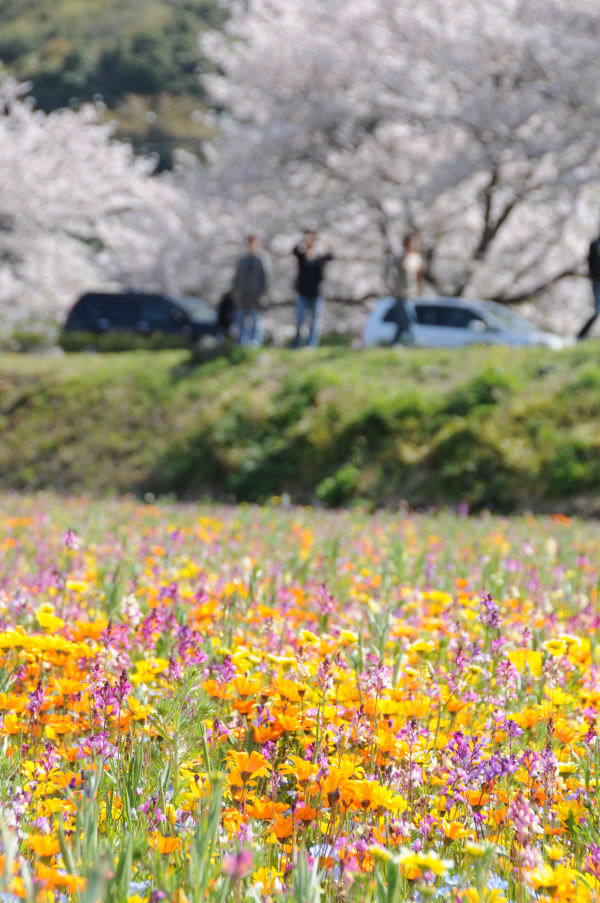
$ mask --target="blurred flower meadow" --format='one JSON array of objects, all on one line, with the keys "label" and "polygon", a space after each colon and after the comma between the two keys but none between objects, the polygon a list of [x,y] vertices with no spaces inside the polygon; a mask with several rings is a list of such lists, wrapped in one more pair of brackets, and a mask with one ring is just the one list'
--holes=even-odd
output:
[{"label": "blurred flower meadow", "polygon": [[0,542],[0,883],[2,900],[138,903],[219,901],[458,901],[599,900],[600,883],[600,786],[597,726],[600,695],[598,525],[557,517],[469,518],[463,512],[426,515],[319,511],[284,506],[224,508],[63,499],[3,497]]}]

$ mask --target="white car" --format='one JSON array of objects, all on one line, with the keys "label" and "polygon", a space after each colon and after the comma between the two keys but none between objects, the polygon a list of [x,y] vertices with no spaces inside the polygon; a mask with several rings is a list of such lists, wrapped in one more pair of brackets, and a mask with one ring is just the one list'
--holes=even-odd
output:
[{"label": "white car", "polygon": [[[471,300],[456,298],[418,298],[404,302],[411,324],[409,332],[402,340],[407,344],[423,347],[452,347],[473,344],[542,345],[555,349],[566,347],[571,340],[541,330],[525,319],[496,302]],[[363,347],[387,346],[393,343],[398,331],[397,318],[394,314],[395,298],[387,297],[378,300],[366,323],[363,333]]]}]

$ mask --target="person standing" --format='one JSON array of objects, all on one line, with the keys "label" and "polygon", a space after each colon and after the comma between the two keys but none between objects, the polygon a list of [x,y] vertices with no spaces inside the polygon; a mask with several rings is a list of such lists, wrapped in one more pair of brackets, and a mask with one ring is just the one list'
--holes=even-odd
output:
[{"label": "person standing", "polygon": [[417,232],[407,233],[403,241],[403,252],[397,257],[392,258],[388,265],[388,280],[395,303],[389,315],[397,325],[397,331],[391,344],[405,343],[410,342],[413,317],[413,310],[409,300],[421,295],[424,287],[426,270],[425,263],[421,253],[421,242]]},{"label": "person standing", "polygon": [[[320,250],[317,244],[317,233],[311,229],[304,229],[302,236],[302,241],[295,246],[293,253],[297,259],[298,269],[294,286],[296,294],[296,335],[292,347],[297,348],[304,344],[311,347],[317,347],[319,343],[324,303],[324,299],[321,293],[321,284],[324,277],[325,266],[333,257],[330,242],[324,242]],[[304,343],[302,334],[304,323],[308,316],[310,322],[308,336]]]},{"label": "person standing", "polygon": [[230,338],[236,321],[236,305],[231,290],[224,293],[221,298],[217,310],[217,319],[218,335],[221,340],[225,340]]},{"label": "person standing", "polygon": [[261,238],[254,233],[247,236],[247,252],[238,261],[231,290],[231,294],[236,307],[236,319],[238,330],[238,340],[241,345],[259,346],[262,336],[260,320],[260,311],[261,303],[267,294],[270,269],[268,259],[261,249]]},{"label": "person standing", "polygon": [[594,313],[586,322],[578,334],[576,338],[581,339],[585,338],[600,314],[600,236],[591,242],[588,255],[588,264],[589,274],[592,284],[594,303]]}]

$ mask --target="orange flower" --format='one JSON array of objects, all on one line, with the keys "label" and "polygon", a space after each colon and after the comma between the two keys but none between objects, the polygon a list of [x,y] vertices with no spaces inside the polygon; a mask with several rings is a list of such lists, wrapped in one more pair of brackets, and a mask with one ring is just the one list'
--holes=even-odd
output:
[{"label": "orange flower", "polygon": [[294,816],[295,821],[311,822],[316,818],[317,814],[317,810],[307,805],[303,805],[298,807],[295,811]]},{"label": "orange flower", "polygon": [[328,802],[331,807],[335,806],[340,799],[342,790],[346,787],[355,767],[349,762],[345,762],[338,766],[332,766],[328,774],[321,783],[321,789],[327,795]]},{"label": "orange flower", "polygon": [[279,770],[281,774],[294,775],[296,779],[296,783],[301,789],[305,789],[309,783],[315,781],[318,770],[318,766],[299,757],[293,754],[288,756],[288,761],[281,766]]},{"label": "orange flower", "polygon": [[160,854],[170,854],[180,849],[182,845],[180,838],[170,836],[166,836],[156,833],[149,839],[151,844],[155,847]]},{"label": "orange flower", "polygon": [[261,690],[261,684],[256,680],[250,680],[245,677],[241,676],[236,678],[235,683],[235,689],[240,697],[256,696]]},{"label": "orange flower", "polygon": [[254,751],[252,753],[232,751],[228,753],[227,758],[232,762],[234,766],[229,774],[227,779],[230,786],[238,787],[243,786],[253,781],[262,776],[268,776],[271,767],[263,755]]},{"label": "orange flower", "polygon": [[249,816],[261,820],[270,820],[286,811],[290,807],[285,803],[279,803],[267,798],[255,798],[249,802],[246,810]]},{"label": "orange flower", "polygon": [[364,810],[371,808],[373,797],[373,782],[366,780],[352,780],[347,782],[343,792],[344,799],[347,805],[353,805]]},{"label": "orange flower", "polygon": [[8,888],[9,892],[14,895],[23,899],[27,897],[27,893],[23,879],[19,876],[15,876],[12,880]]},{"label": "orange flower", "polygon": [[280,698],[293,703],[297,703],[303,698],[307,691],[306,685],[285,678],[281,678],[273,682],[273,686]]},{"label": "orange flower", "polygon": [[279,738],[283,731],[279,725],[271,724],[266,724],[264,725],[253,725],[254,739],[256,743],[264,744],[268,740],[275,740]]},{"label": "orange flower", "polygon": [[59,887],[65,887],[72,895],[84,889],[86,885],[86,880],[85,878],[60,871],[58,869],[49,867],[40,862],[36,868],[36,876],[44,885],[47,889],[51,889]]},{"label": "orange flower", "polygon": [[294,732],[300,727],[301,723],[300,717],[298,711],[292,707],[284,713],[278,713],[275,715],[277,727],[281,729],[282,732]]},{"label": "orange flower", "polygon": [[203,683],[203,687],[210,697],[223,699],[226,695],[226,685],[219,683],[213,679],[208,679]]},{"label": "orange flower", "polygon": [[59,843],[57,838],[53,835],[31,834],[26,841],[35,854],[43,858],[48,858],[56,855],[59,851]]},{"label": "orange flower", "polygon": [[444,819],[442,819],[439,824],[440,829],[444,835],[444,837],[447,842],[451,842],[455,840],[474,836],[472,831],[467,830],[458,822],[454,821],[450,822]]},{"label": "orange flower", "polygon": [[273,830],[277,838],[280,842],[286,839],[292,834],[294,826],[292,818],[288,817],[278,816],[273,823]]}]

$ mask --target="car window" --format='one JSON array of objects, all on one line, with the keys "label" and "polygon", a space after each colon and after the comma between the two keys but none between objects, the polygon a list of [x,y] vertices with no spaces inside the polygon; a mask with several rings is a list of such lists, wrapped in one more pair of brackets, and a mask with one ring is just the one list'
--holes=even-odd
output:
[{"label": "car window", "polygon": [[131,296],[123,295],[125,296],[106,297],[102,303],[102,316],[108,320],[111,325],[127,327],[134,327],[138,321],[138,300]]},{"label": "car window", "polygon": [[495,302],[489,301],[485,301],[485,306],[492,326],[503,329],[510,329],[530,331],[536,330],[534,324],[512,311]]},{"label": "car window", "polygon": [[417,322],[424,325],[435,326],[440,326],[450,328],[469,328],[469,324],[473,321],[478,321],[485,322],[480,315],[464,307],[460,306],[425,304],[417,304],[415,307]]},{"label": "car window", "polygon": [[203,320],[211,322],[215,319],[216,315],[215,309],[207,301],[203,299],[190,296],[182,296],[174,299],[176,304],[182,308],[190,316],[196,321]]},{"label": "car window", "polygon": [[143,296],[140,300],[140,306],[139,319],[157,327],[171,325],[173,321],[172,316],[173,307],[164,299],[158,296]]},{"label": "car window", "polygon": [[462,307],[449,307],[447,311],[447,325],[456,328],[468,328],[473,321],[477,321],[485,323],[481,316],[466,308]]},{"label": "car window", "polygon": [[437,305],[432,305],[416,304],[415,309],[416,319],[419,324],[431,326],[440,326],[447,325],[445,321],[445,309]]},{"label": "car window", "polygon": [[75,307],[74,310],[78,315],[90,315],[100,308],[100,299],[98,295],[92,294],[88,294],[80,298]]}]

